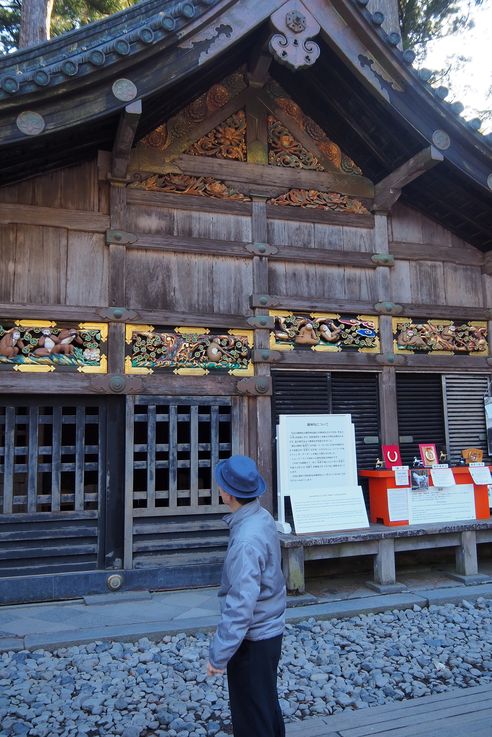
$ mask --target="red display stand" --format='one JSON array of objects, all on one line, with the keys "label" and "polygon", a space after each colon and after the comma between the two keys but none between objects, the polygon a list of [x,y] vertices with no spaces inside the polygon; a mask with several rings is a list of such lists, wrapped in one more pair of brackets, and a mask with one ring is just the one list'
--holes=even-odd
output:
[{"label": "red display stand", "polygon": [[[390,521],[387,492],[388,488],[396,488],[394,471],[387,469],[380,470],[365,470],[359,471],[359,477],[369,478],[370,523],[380,522],[388,526],[400,526],[409,524],[409,520]],[[452,469],[456,484],[473,484],[474,488],[476,519],[490,519],[490,514],[487,485],[478,485],[474,484],[468,467],[453,467]]]}]

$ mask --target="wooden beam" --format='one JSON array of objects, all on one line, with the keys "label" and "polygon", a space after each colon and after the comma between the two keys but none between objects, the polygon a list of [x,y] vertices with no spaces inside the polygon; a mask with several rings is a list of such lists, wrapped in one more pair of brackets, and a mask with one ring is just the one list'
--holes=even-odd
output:
[{"label": "wooden beam", "polygon": [[7,224],[12,223],[56,227],[89,232],[103,233],[108,229],[110,220],[108,216],[97,212],[25,205],[0,203],[0,223]]},{"label": "wooden beam", "polygon": [[130,157],[131,151],[142,111],[142,104],[141,100],[135,100],[126,106],[121,113],[115,138],[112,153],[112,177],[122,179],[126,178]]},{"label": "wooden beam", "polygon": [[400,196],[403,187],[436,165],[444,160],[443,155],[433,146],[429,146],[421,151],[402,165],[389,175],[375,185],[375,194],[373,206],[374,211],[386,211],[390,209]]},{"label": "wooden beam", "polygon": [[474,266],[479,267],[486,264],[486,259],[483,253],[471,246],[445,246],[433,244],[424,244],[400,242],[390,242],[390,252],[397,260],[420,261],[424,260],[429,261],[446,262],[463,265]]},{"label": "wooden beam", "polygon": [[218,159],[182,155],[174,161],[184,174],[199,176],[212,176],[227,182],[237,185],[241,192],[257,194],[259,184],[268,187],[272,194],[276,191],[280,193],[292,188],[314,189],[327,192],[334,191],[344,194],[372,199],[374,192],[372,181],[364,177],[346,174],[341,172],[321,172],[285,167],[280,167],[251,164],[247,166],[240,162]]}]

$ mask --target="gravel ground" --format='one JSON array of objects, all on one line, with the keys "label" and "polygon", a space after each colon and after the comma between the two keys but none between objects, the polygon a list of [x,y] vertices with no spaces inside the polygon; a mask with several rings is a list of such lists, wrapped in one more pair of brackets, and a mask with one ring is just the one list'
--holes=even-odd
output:
[{"label": "gravel ground", "polygon": [[[193,636],[182,634],[164,637],[159,643],[145,638],[133,643],[100,642],[48,652],[44,650],[12,652],[0,654],[0,736],[72,737],[121,735],[125,737],[223,737],[231,734],[225,677],[208,679],[203,675],[207,660],[209,635],[199,633]],[[325,621],[308,620],[286,627],[280,671],[279,694],[286,721],[303,719],[310,716],[331,714],[346,708],[358,709],[463,687],[470,687],[492,681],[492,600],[479,599],[475,604],[464,600],[461,605],[432,606]]]}]

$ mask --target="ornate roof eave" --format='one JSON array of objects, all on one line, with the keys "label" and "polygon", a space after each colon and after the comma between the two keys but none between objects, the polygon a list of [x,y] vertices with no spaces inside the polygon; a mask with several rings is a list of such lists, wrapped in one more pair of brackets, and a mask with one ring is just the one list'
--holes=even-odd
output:
[{"label": "ornate roof eave", "polygon": [[482,135],[474,130],[461,118],[453,112],[451,106],[438,97],[433,89],[422,81],[412,66],[414,56],[389,43],[387,34],[380,28],[380,24],[371,23],[371,15],[359,2],[352,0],[332,0],[332,3],[312,4],[311,11],[321,27],[321,36],[340,58],[350,65],[354,72],[365,85],[370,87],[380,100],[390,105],[400,118],[425,140],[443,153],[445,160],[490,195],[492,187],[492,147]]}]

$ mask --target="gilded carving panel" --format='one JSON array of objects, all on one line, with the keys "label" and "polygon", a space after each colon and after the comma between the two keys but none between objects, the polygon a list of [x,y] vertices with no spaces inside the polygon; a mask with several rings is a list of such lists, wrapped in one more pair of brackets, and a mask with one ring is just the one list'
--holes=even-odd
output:
[{"label": "gilded carving panel", "polygon": [[488,355],[487,326],[486,321],[468,321],[431,319],[414,322],[411,318],[399,317],[393,319],[394,348],[396,353],[427,353],[447,355],[464,354],[479,356]]},{"label": "gilded carving panel", "polygon": [[271,311],[270,315],[274,317],[275,324],[274,329],[270,334],[270,347],[278,350],[309,349],[316,351],[340,351],[379,352],[379,322],[377,317],[362,315],[344,315],[333,313],[296,313],[285,311]]},{"label": "gilded carving panel", "polygon": [[246,330],[230,330],[219,333],[210,333],[208,328],[194,327],[157,328],[149,325],[126,325],[127,354],[125,361],[125,373],[149,374],[157,370],[170,370],[177,374],[202,375],[212,372],[226,372],[233,375],[246,376],[253,375],[254,371],[251,357],[253,346],[253,332]]}]

